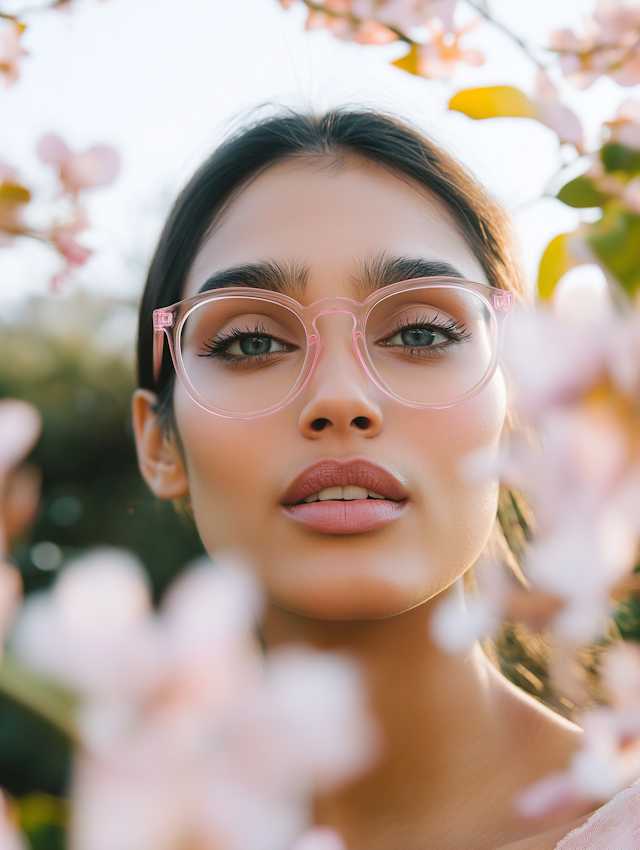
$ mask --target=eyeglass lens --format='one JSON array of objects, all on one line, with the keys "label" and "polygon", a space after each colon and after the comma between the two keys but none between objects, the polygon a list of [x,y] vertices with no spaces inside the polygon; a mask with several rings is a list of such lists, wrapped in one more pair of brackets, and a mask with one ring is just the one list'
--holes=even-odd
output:
[{"label": "eyeglass lens", "polygon": [[[393,294],[377,302],[366,316],[364,339],[358,341],[360,353],[374,381],[386,392],[407,403],[431,406],[448,403],[467,394],[482,382],[493,364],[494,331],[492,314],[479,294],[465,288],[432,286]],[[302,319],[292,310],[272,301],[234,295],[202,302],[192,309],[182,328],[179,345],[185,372],[194,389],[208,403],[219,410],[240,414],[264,411],[284,402],[306,377],[314,353],[307,350],[307,337]]]}]

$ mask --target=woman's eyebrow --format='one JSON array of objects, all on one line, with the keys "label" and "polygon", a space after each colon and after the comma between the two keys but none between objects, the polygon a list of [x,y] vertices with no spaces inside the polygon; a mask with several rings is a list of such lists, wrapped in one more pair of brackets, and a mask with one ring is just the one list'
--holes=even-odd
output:
[{"label": "woman's eyebrow", "polygon": [[261,289],[292,295],[297,295],[304,291],[307,283],[309,272],[307,267],[299,263],[264,261],[264,262],[245,264],[232,267],[217,272],[206,281],[199,289],[198,294],[208,291],[237,286]]},{"label": "woman's eyebrow", "polygon": [[379,289],[397,282],[426,277],[452,277],[465,280],[465,275],[450,263],[443,261],[419,257],[397,256],[382,255],[365,258],[352,276],[352,282],[362,298]]},{"label": "woman's eyebrow", "polygon": [[[266,261],[257,263],[238,265],[215,273],[199,288],[199,293],[235,286],[262,289],[296,296],[305,291],[309,275],[309,268],[299,263]],[[367,258],[359,264],[351,279],[358,293],[363,298],[374,291],[397,282],[418,278],[439,276],[465,279],[463,273],[449,263],[444,261],[413,257],[381,255]]]}]

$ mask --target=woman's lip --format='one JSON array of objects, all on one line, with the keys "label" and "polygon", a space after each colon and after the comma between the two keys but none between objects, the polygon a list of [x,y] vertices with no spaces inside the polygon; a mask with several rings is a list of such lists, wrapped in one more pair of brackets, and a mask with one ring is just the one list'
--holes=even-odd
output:
[{"label": "woman's lip", "polygon": [[[383,466],[361,456],[342,459],[324,458],[309,465],[290,483],[283,496],[281,502],[285,507],[301,506],[300,504],[306,497],[331,487],[352,485],[373,491],[386,498],[375,502],[402,502],[408,498],[407,491],[394,475]],[[375,500],[354,500],[351,504],[357,502],[367,506]],[[333,505],[350,504],[345,502],[332,502]]]},{"label": "woman's lip", "polygon": [[406,503],[388,500],[362,499],[349,501],[331,501],[304,503],[285,506],[284,511],[289,517],[315,531],[327,534],[357,534],[376,530],[383,527],[399,517],[406,510]]}]

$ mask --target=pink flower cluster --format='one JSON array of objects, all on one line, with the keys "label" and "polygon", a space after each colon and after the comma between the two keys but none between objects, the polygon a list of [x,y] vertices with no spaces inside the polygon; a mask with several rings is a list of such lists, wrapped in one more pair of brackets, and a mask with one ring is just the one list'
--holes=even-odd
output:
[{"label": "pink flower cluster", "polygon": [[[504,485],[527,493],[534,503],[537,528],[525,557],[524,572],[536,593],[557,603],[547,608],[547,623],[558,645],[550,674],[560,692],[579,705],[584,696],[576,662],[580,648],[604,637],[612,612],[611,593],[635,565],[640,541],[640,302],[617,312],[609,300],[583,288],[557,295],[554,306],[516,313],[507,331],[504,358],[511,380],[521,422],[518,432],[509,435],[498,458],[479,454],[467,460],[466,474],[478,477],[499,473]],[[627,643],[608,652],[600,679],[613,705],[589,710],[576,719],[585,728],[583,746],[574,756],[568,769],[531,786],[517,802],[521,815],[539,817],[560,806],[608,800],[640,774],[640,647]],[[487,558],[477,565],[478,590],[467,599],[449,593],[436,610],[431,624],[434,637],[446,651],[467,651],[475,641],[496,632],[509,610],[514,587],[503,567]]]},{"label": "pink flower cluster", "polygon": [[31,229],[24,224],[23,215],[25,206],[31,202],[31,195],[28,189],[20,183],[16,170],[0,161],[0,245],[10,245],[14,236],[29,236],[50,244],[64,260],[64,267],[52,280],[53,289],[59,289],[68,278],[73,269],[86,263],[92,254],[90,249],[78,242],[77,236],[89,228],[90,224],[85,208],[78,203],[78,194],[84,190],[107,185],[114,181],[119,171],[120,161],[117,151],[107,146],[95,146],[86,151],[75,153],[56,135],[48,134],[42,138],[38,146],[38,153],[42,161],[56,168],[60,182],[61,196],[67,201],[65,212],[47,228],[37,231]]},{"label": "pink flower cluster", "polygon": [[[605,171],[599,151],[590,155],[591,165],[583,175],[592,180],[595,189],[613,199],[618,199],[628,210],[640,215],[640,176],[631,176],[620,171],[613,173]],[[605,142],[619,144],[631,150],[640,151],[640,101],[633,99],[626,99],[619,107],[613,120],[605,123],[604,126],[610,135]]]},{"label": "pink flower cluster", "polygon": [[537,429],[536,439],[512,436],[502,463],[503,483],[528,492],[534,500],[538,525],[538,536],[529,553],[526,573],[536,585],[565,603],[552,625],[559,637],[580,644],[599,638],[609,613],[608,596],[619,581],[633,568],[640,538],[640,307],[631,308],[620,316],[604,303],[591,310],[588,296],[577,290],[559,312],[543,308],[516,316],[507,337],[506,363],[517,380],[520,411]]},{"label": "pink flower cluster", "polygon": [[[484,56],[478,49],[463,49],[459,40],[475,27],[478,22],[472,22],[459,29],[454,26],[454,13],[457,0],[323,0],[319,2],[304,1],[308,8],[306,26],[308,30],[329,29],[336,38],[357,42],[361,44],[384,44],[403,38],[412,45],[410,56],[413,72],[428,78],[449,79],[459,61],[476,66],[484,63]],[[430,34],[430,41],[424,44],[412,41],[411,35],[418,28],[425,28]],[[290,8],[296,0],[279,0],[285,9]]]},{"label": "pink flower cluster", "polygon": [[[21,463],[38,439],[41,428],[41,419],[36,409],[29,404],[21,401],[4,399],[0,401],[0,661],[1,663],[4,637],[14,618],[22,596],[22,581],[18,571],[12,564],[5,562],[7,542],[3,519],[7,484],[12,470]],[[0,790],[0,850],[26,850],[25,845],[11,816],[2,792]]]},{"label": "pink flower cluster", "polygon": [[518,797],[517,808],[522,816],[531,818],[540,817],[562,807],[578,806],[585,801],[596,803],[607,801],[637,779],[640,774],[640,644],[629,642],[609,650],[604,660],[601,676],[607,692],[611,698],[611,705],[593,708],[583,713],[579,721],[584,730],[582,746],[572,757],[568,768],[546,777],[528,788]]},{"label": "pink flower cluster", "polygon": [[6,87],[10,86],[16,83],[20,75],[19,60],[28,54],[21,44],[20,38],[24,29],[24,26],[13,21],[9,21],[0,31],[0,72],[4,77]]},{"label": "pink flower cluster", "polygon": [[603,75],[607,75],[621,86],[632,86],[640,83],[640,2],[636,0],[598,0],[593,17],[584,19],[584,36],[578,36],[570,29],[553,30],[550,35],[550,49],[560,52],[562,71],[569,81],[579,89],[586,89]]},{"label": "pink flower cluster", "polygon": [[178,847],[218,850],[283,850],[298,840],[298,850],[344,850],[340,837],[331,830],[314,829],[300,839],[309,825],[311,795],[355,776],[371,762],[377,735],[366,709],[356,665],[345,657],[293,648],[277,650],[262,660],[252,633],[259,613],[260,595],[248,575],[236,563],[200,564],[185,572],[168,591],[159,614],[154,614],[144,573],[131,555],[100,550],[65,568],[52,591],[26,600],[10,643],[17,658],[43,676],[73,691],[80,698],[77,720],[80,747],[72,790],[71,848],[86,850],[173,850]]},{"label": "pink flower cluster", "polygon": [[[394,41],[398,38],[398,32],[405,34],[435,18],[439,18],[448,30],[453,29],[453,14],[457,0],[321,0],[321,2],[308,2],[303,0],[308,7],[306,29],[329,28],[335,37],[344,40],[351,40],[363,44],[382,44]],[[286,9],[290,8],[297,0],[280,0],[282,6]]]}]

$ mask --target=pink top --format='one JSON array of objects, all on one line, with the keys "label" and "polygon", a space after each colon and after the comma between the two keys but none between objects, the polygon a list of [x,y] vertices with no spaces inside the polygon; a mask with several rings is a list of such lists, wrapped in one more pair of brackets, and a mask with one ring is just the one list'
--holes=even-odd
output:
[{"label": "pink top", "polygon": [[608,803],[596,811],[585,824],[572,831],[556,845],[555,850],[640,850],[640,779],[631,786],[618,794]]}]

